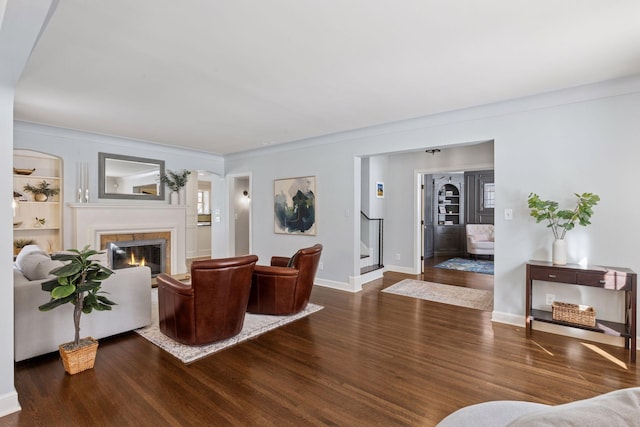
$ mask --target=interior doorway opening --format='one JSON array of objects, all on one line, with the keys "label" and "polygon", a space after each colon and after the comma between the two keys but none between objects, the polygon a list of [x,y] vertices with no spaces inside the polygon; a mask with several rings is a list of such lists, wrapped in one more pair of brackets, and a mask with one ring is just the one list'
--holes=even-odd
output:
[{"label": "interior doorway opening", "polygon": [[230,226],[230,234],[232,238],[229,240],[231,244],[230,253],[234,256],[246,255],[251,253],[251,179],[250,175],[237,175],[230,178],[230,205],[231,209]]}]

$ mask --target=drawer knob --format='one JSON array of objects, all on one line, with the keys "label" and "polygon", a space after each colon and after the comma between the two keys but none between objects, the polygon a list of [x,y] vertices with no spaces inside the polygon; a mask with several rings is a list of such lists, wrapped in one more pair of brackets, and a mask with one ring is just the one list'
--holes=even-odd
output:
[{"label": "drawer knob", "polygon": [[602,279],[600,279],[599,282],[601,284],[606,284],[606,280]]},{"label": "drawer knob", "polygon": [[549,274],[548,277],[550,278],[554,278],[554,280],[557,276],[554,274]]}]

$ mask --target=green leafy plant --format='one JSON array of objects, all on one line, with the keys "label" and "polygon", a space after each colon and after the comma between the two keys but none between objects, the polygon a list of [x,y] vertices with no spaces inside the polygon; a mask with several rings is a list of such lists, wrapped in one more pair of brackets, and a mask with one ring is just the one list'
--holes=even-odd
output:
[{"label": "green leafy plant", "polygon": [[31,184],[27,184],[23,186],[24,191],[30,192],[35,195],[36,194],[43,194],[48,197],[54,196],[59,194],[60,190],[56,188],[50,188],[50,184],[44,180],[36,186],[32,186]]},{"label": "green leafy plant", "polygon": [[21,249],[26,246],[29,245],[35,244],[35,240],[31,239],[15,239],[13,243],[15,249]]},{"label": "green leafy plant", "polygon": [[187,184],[188,178],[191,172],[185,169],[180,172],[173,172],[168,169],[166,174],[161,175],[161,182],[166,184],[172,191],[178,191],[182,188]]},{"label": "green leafy plant", "polygon": [[581,226],[586,226],[590,224],[590,219],[593,214],[593,208],[600,200],[599,196],[592,193],[574,194],[578,199],[574,210],[558,210],[559,205],[557,201],[543,200],[535,193],[530,193],[528,197],[528,206],[531,210],[530,215],[535,218],[537,223],[547,220],[547,227],[551,229],[555,239],[564,239],[566,232],[574,228],[577,222]]},{"label": "green leafy plant", "polygon": [[88,245],[81,250],[71,249],[67,253],[53,254],[51,259],[65,262],[67,263],[49,272],[57,278],[41,283],[42,290],[51,293],[50,301],[38,307],[42,311],[48,311],[67,303],[72,303],[74,307],[73,317],[75,329],[75,337],[72,346],[78,346],[80,342],[80,320],[82,312],[88,314],[95,310],[100,311],[111,310],[111,306],[117,304],[103,295],[101,291],[101,282],[111,276],[115,272],[90,259],[92,256],[101,253],[94,250],[90,250]]}]

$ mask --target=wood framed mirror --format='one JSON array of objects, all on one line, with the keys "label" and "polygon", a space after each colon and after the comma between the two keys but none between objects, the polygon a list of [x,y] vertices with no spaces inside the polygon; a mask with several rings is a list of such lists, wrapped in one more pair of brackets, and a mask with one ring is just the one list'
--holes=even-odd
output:
[{"label": "wood framed mirror", "polygon": [[99,198],[114,199],[161,200],[165,200],[165,187],[159,178],[165,174],[165,164],[163,160],[159,160],[122,155],[103,153],[99,153]]}]

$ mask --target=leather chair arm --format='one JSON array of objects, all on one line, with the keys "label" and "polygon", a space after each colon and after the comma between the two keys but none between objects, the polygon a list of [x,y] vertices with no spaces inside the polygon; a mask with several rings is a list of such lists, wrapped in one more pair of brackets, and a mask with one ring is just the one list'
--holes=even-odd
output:
[{"label": "leather chair arm", "polygon": [[298,277],[298,270],[293,268],[288,267],[274,266],[266,266],[256,265],[254,269],[254,276],[273,276],[294,277]]},{"label": "leather chair arm", "polygon": [[271,259],[271,266],[287,267],[291,257],[273,256]]},{"label": "leather chair arm", "polygon": [[161,285],[169,290],[181,295],[188,296],[193,296],[193,287],[189,284],[183,283],[164,273],[162,273],[156,276],[156,280],[159,287]]}]

